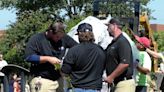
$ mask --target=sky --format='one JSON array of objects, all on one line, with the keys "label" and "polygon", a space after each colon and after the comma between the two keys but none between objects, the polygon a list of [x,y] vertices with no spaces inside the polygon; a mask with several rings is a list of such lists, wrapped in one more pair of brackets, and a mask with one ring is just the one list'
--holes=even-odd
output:
[{"label": "sky", "polygon": [[[156,20],[150,20],[150,24],[164,24],[164,0],[151,0],[148,5],[149,8],[155,11],[153,13],[152,11],[152,16],[156,18]],[[16,11],[15,10],[11,10],[3,9],[5,10],[0,10],[0,30],[3,30],[8,28],[8,25],[16,21],[16,13],[15,15]]]},{"label": "sky", "polygon": [[12,10],[2,9],[4,10],[0,10],[0,30],[3,30],[8,28],[8,25],[16,21],[16,13],[15,15],[16,11],[17,10]]},{"label": "sky", "polygon": [[151,16],[155,17],[157,19],[155,20],[150,20],[150,23],[153,24],[164,24],[164,0],[151,0],[151,1],[148,5],[149,8],[155,11],[153,12],[152,12]]}]

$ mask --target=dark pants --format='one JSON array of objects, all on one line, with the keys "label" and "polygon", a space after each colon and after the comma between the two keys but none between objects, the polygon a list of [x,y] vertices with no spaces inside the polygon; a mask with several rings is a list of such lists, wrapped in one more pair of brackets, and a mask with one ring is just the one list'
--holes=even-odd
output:
[{"label": "dark pants", "polygon": [[56,91],[59,92],[64,92],[64,90],[63,86],[64,88],[63,83],[63,78],[61,77],[57,80],[59,84],[59,86]]},{"label": "dark pants", "polygon": [[147,92],[147,86],[138,86],[137,85],[136,90],[135,92]]}]

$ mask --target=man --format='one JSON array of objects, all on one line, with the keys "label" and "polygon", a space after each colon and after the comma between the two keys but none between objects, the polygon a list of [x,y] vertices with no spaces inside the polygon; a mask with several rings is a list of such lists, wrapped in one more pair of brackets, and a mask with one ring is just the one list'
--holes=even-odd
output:
[{"label": "man", "polygon": [[5,66],[9,65],[8,64],[6,61],[6,60],[3,59],[3,54],[0,53],[0,70]]},{"label": "man", "polygon": [[[55,92],[59,85],[57,80],[60,79],[61,76],[58,69],[57,71],[55,68],[55,65],[60,64],[65,48],[69,48],[72,47],[77,44],[71,37],[67,36],[64,32],[64,25],[62,22],[58,21],[56,22],[51,24],[48,29],[44,32],[36,34],[30,38],[26,46],[25,53],[25,60],[31,63],[31,67],[30,71],[33,75],[34,77],[31,82],[30,84],[32,92],[36,92],[34,91],[41,92]],[[60,91],[61,92],[64,90]]]},{"label": "man", "polygon": [[[2,70],[2,68],[8,65],[7,61],[3,59],[3,54],[0,52],[0,70]],[[4,75],[4,73],[0,72],[0,79],[2,79]],[[1,80],[0,81],[1,82]],[[2,78],[1,78],[2,77]]]},{"label": "man", "polygon": [[[161,71],[164,72],[164,52],[157,52],[150,50],[152,49],[146,48],[146,52],[147,52],[152,56],[155,58],[156,58],[160,59],[161,57],[162,61],[160,65]],[[164,76],[161,81],[160,88],[161,91],[164,92]]]},{"label": "man", "polygon": [[[122,32],[123,36],[128,40],[130,44],[132,49],[133,61],[133,66],[134,70],[133,75],[135,76],[133,76],[136,80],[136,74],[138,71],[142,73],[146,74],[150,73],[150,70],[141,66],[139,63],[140,61],[139,55],[139,51],[134,41],[132,41],[130,37],[124,32]],[[138,37],[138,42],[140,38],[136,35],[134,33],[131,29],[128,29],[129,33],[135,38],[136,38],[136,41]],[[141,40],[143,39],[142,37]],[[150,42],[149,43],[150,45]],[[146,44],[147,46],[147,43]]]},{"label": "man", "polygon": [[119,20],[112,18],[109,22],[108,27],[108,31],[110,35],[114,37],[114,38],[111,44],[109,45],[108,46],[106,50],[107,58],[106,70],[107,72],[107,77],[105,81],[109,83],[110,84],[114,83],[115,87],[115,91],[113,92],[135,92],[135,82],[133,78],[132,80],[133,70],[133,62],[132,53],[130,45],[128,41],[123,35],[121,29],[121,25],[119,21]]},{"label": "man", "polygon": [[[6,62],[7,61],[3,59],[3,55],[0,51],[0,71],[1,71],[3,67],[7,66],[9,64]],[[2,81],[5,74],[1,72],[0,73],[0,87],[3,87]],[[3,89],[0,89],[1,92]]]},{"label": "man", "polygon": [[[109,36],[107,29],[107,25],[106,27],[105,23],[109,22],[110,18],[111,20],[111,16],[110,16],[106,19],[105,20],[101,20],[93,16],[89,16],[87,17],[83,20],[78,23],[78,24],[71,28],[72,29],[68,32],[68,36],[69,35],[75,40],[78,42],[79,42],[78,37],[78,35],[74,35],[77,33],[77,29],[79,25],[83,23],[87,23],[91,25],[92,26],[92,30],[94,35],[95,41],[93,42],[99,45],[105,50],[107,47],[111,42],[113,38],[114,37]],[[101,91],[101,92],[105,92],[108,91],[108,83],[104,82],[103,81],[103,85]],[[106,75],[106,71],[105,70],[103,76],[105,79]]]},{"label": "man", "polygon": [[105,54],[102,48],[93,42],[95,41],[94,36],[92,31],[92,27],[90,24],[86,23],[83,23],[78,26],[77,33],[79,40],[80,44],[77,45],[70,49],[67,54],[63,62],[63,67],[62,65],[61,71],[65,74],[70,75],[72,86],[74,87],[73,91],[76,92],[99,92],[102,87],[102,79],[103,71],[105,67]]},{"label": "man", "polygon": [[[149,39],[145,37],[141,37],[135,36],[135,37],[138,42],[137,44],[136,42],[137,47],[139,50],[139,54],[140,60],[139,64],[143,67],[146,68],[150,73],[151,69],[152,63],[151,59],[149,55],[145,50],[144,52],[145,48],[143,47],[150,47],[150,41]],[[137,87],[136,88],[136,92],[150,92],[147,90],[151,90],[148,88],[152,87],[149,85],[153,85],[149,83],[149,79],[147,79],[151,76],[150,75],[144,74],[140,72],[138,72],[136,76]]]}]

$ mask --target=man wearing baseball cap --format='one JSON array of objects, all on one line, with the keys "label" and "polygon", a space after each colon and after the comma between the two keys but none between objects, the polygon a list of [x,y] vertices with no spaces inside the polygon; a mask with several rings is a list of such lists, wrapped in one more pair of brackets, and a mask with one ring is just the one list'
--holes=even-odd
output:
[{"label": "man wearing baseball cap", "polygon": [[63,67],[62,65],[61,71],[65,74],[66,74],[70,75],[71,81],[71,82],[74,88],[74,92],[98,92],[101,90],[102,86],[102,75],[105,67],[105,54],[102,48],[98,45],[94,43],[95,39],[92,31],[92,27],[90,24],[86,23],[83,23],[78,26],[78,27],[76,35],[78,35],[78,38],[80,43],[69,50],[63,62]]},{"label": "man wearing baseball cap", "polygon": [[108,27],[108,31],[110,35],[114,38],[111,44],[109,45],[108,46],[106,50],[107,57],[106,61],[107,63],[106,65],[107,77],[105,81],[109,83],[110,84],[114,84],[116,88],[114,92],[135,92],[135,82],[133,78],[132,79],[133,73],[133,63],[132,50],[130,44],[127,39],[123,36],[122,31],[122,27],[121,22],[117,19],[112,18],[107,25]]},{"label": "man wearing baseball cap", "polygon": [[146,37],[140,37],[136,35],[134,35],[135,39],[141,44],[142,44],[144,47],[149,48],[151,44],[150,40]]},{"label": "man wearing baseball cap", "polygon": [[[145,51],[145,47],[148,48],[149,48],[151,43],[150,44],[150,40],[146,37],[140,37],[136,35],[134,35],[135,39],[139,42],[136,43],[136,45],[139,50],[139,56],[140,60],[139,65],[144,68],[149,70],[150,72],[151,70],[152,62],[150,57],[148,53]],[[137,83],[136,92],[146,92],[148,91],[148,87],[150,87],[150,85],[148,81],[148,77],[150,77],[149,75],[141,73],[142,72],[138,72],[136,75],[136,81]]]}]

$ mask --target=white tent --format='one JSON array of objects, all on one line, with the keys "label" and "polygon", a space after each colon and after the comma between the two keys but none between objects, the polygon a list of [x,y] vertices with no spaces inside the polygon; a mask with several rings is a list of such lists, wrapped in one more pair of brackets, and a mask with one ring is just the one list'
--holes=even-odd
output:
[{"label": "white tent", "polygon": [[105,48],[109,45],[107,44],[110,44],[113,38],[109,36],[109,34],[107,30],[107,26],[102,22],[104,21],[102,21],[97,18],[92,16],[89,16],[83,20],[73,27],[69,33],[67,34],[70,36],[75,40],[78,42],[80,42],[78,40],[78,36],[74,34],[78,33],[77,32],[77,28],[79,24],[84,23],[90,23],[88,24],[92,25],[93,31],[95,38],[95,43],[100,45],[100,47],[101,45],[103,49],[107,49]]}]

